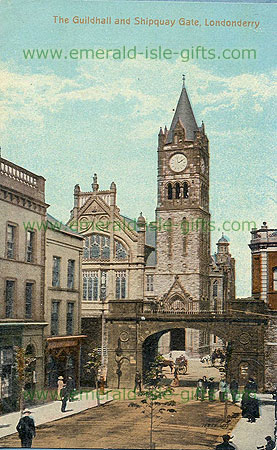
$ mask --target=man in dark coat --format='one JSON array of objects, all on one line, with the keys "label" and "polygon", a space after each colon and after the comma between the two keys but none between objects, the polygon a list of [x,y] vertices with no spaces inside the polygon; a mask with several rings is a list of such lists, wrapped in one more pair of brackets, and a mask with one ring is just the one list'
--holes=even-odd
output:
[{"label": "man in dark coat", "polygon": [[137,369],[135,376],[135,384],[134,391],[135,393],[137,388],[138,388],[140,393],[142,390],[141,383],[142,385],[141,375],[139,371]]},{"label": "man in dark coat", "polygon": [[223,441],[222,443],[216,446],[215,450],[235,450],[236,447],[230,443],[228,442],[233,438],[228,435],[223,435],[222,437]]},{"label": "man in dark coat", "polygon": [[246,385],[245,388],[245,390],[249,390],[248,391],[256,393],[258,389],[257,383],[255,382],[253,378],[249,378],[249,380]]},{"label": "man in dark coat", "polygon": [[36,434],[34,421],[32,417],[30,417],[31,411],[27,410],[23,411],[23,416],[19,421],[16,428],[18,432],[21,442],[21,447],[24,448],[31,448],[32,446],[32,441]]},{"label": "man in dark coat", "polygon": [[67,385],[64,385],[63,389],[61,391],[60,396],[62,401],[61,412],[65,412],[66,408],[67,400],[68,402],[69,394],[67,389]]},{"label": "man in dark coat", "polygon": [[230,390],[232,398],[232,402],[235,403],[236,403],[236,400],[238,392],[238,382],[234,379],[233,379],[230,384]]},{"label": "man in dark coat", "polygon": [[215,384],[213,380],[215,379],[212,377],[210,377],[208,383],[208,397],[209,401],[214,401],[215,399]]},{"label": "man in dark coat", "polygon": [[67,387],[67,391],[69,396],[69,401],[72,402],[73,400],[74,393],[75,387],[75,383],[72,377],[70,376],[69,375],[66,386]]},{"label": "man in dark coat", "polygon": [[255,398],[255,394],[247,391],[245,391],[242,397],[241,405],[242,413],[242,417],[248,418],[248,422],[252,422],[250,423],[256,422],[256,419],[260,417],[259,410],[259,402],[257,398]]}]

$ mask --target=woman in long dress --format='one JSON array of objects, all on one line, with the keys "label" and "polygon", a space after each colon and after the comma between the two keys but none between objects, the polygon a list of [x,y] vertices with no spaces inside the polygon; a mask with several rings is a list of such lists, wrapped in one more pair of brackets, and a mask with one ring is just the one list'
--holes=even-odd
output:
[{"label": "woman in long dress", "polygon": [[62,380],[64,380],[62,376],[60,376],[58,377],[57,388],[57,396],[58,400],[61,400],[61,395],[60,397],[61,390],[62,390],[64,386],[64,381]]}]

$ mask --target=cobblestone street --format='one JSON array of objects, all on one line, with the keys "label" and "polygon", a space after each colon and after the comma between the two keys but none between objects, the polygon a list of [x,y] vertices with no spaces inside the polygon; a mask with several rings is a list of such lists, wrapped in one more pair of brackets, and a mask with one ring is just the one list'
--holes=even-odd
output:
[{"label": "cobblestone street", "polygon": [[[124,449],[141,448],[149,448],[149,438],[150,424],[149,411],[145,409],[140,397],[133,401],[119,399],[98,408],[90,409],[77,415],[42,425],[37,428],[37,435],[33,442],[33,448],[40,448],[47,447],[54,448],[120,448]],[[200,403],[195,400],[187,401],[188,395],[192,396],[192,389],[186,388],[186,394],[183,388],[176,388],[172,398],[176,401],[176,406],[166,406],[162,414],[157,407],[155,414],[153,440],[156,444],[156,448],[166,449],[211,450],[220,442],[220,436],[233,429],[240,417],[240,407],[229,404],[228,413],[230,421],[227,426],[223,421],[224,409],[224,404],[217,401],[213,403],[206,401]],[[19,437],[15,434],[0,440],[0,445],[4,447],[16,447],[20,445]],[[128,406],[134,402],[141,406],[135,407]]]}]

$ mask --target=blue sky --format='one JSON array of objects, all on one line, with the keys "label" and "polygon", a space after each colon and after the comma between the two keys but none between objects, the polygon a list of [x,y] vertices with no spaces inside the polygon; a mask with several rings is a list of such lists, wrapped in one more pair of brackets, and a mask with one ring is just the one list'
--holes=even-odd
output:
[{"label": "blue sky", "polygon": [[[180,93],[182,73],[186,73],[186,84],[198,124],[204,121],[210,142],[210,210],[218,228],[213,234],[213,246],[221,234],[222,221],[255,221],[259,227],[265,219],[271,227],[276,227],[276,154],[274,150],[276,139],[274,81],[276,74],[274,47],[276,15],[276,6],[267,4],[205,4],[169,2],[110,2],[64,1],[54,2],[1,0],[2,27],[0,31],[1,37],[0,85],[1,93],[1,144],[3,157],[44,176],[47,180],[46,197],[51,215],[66,221],[73,204],[73,187],[78,182],[83,190],[90,190],[93,173],[97,171],[101,189],[107,189],[114,180],[118,190],[118,203],[122,214],[136,218],[141,210],[147,219],[153,219],[156,201],[157,134],[160,126],[169,125]],[[178,51],[202,46],[215,49],[219,53],[225,48],[256,48],[257,56],[256,60],[192,60],[183,63],[178,57],[168,61],[153,61],[142,59],[118,61],[112,60],[24,60],[22,49],[56,48],[68,51],[73,48],[118,48],[122,45],[153,48],[160,45]],[[133,25],[133,17],[180,19],[198,19],[202,24],[206,19],[259,21],[260,25],[256,30],[249,28],[205,27],[150,27]],[[237,262],[237,295],[242,296],[250,295],[250,268],[249,231],[226,232],[231,242],[231,251]],[[87,16],[131,18],[131,25],[100,25],[54,24],[53,15],[66,17]]]}]

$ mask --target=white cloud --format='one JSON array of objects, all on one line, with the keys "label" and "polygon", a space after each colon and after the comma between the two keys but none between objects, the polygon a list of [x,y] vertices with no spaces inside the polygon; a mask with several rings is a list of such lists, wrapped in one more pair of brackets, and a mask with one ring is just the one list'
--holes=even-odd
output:
[{"label": "white cloud", "polygon": [[[2,114],[1,124],[3,128],[16,118],[21,118],[42,127],[47,113],[52,113],[75,101],[86,102],[95,102],[104,101],[111,103],[118,97],[133,108],[129,118],[147,117],[156,113],[164,115],[165,104],[175,108],[176,96],[176,74],[181,74],[184,69],[184,63],[179,60],[173,63],[167,63],[160,61],[150,63],[141,58],[136,60],[125,60],[121,62],[116,61],[80,62],[77,74],[74,79],[62,77],[54,74],[22,74],[15,71],[10,71],[6,65],[0,66],[0,91],[2,91],[2,100],[0,104],[0,110]],[[263,111],[263,104],[276,94],[276,85],[273,81],[273,74],[256,74],[246,73],[233,77],[219,76],[190,62],[186,66],[186,71],[192,75],[188,82],[190,94],[194,105],[203,105],[202,116],[215,112],[240,109],[242,101],[253,102],[253,109],[257,114]],[[118,113],[124,115],[124,107]]]}]

